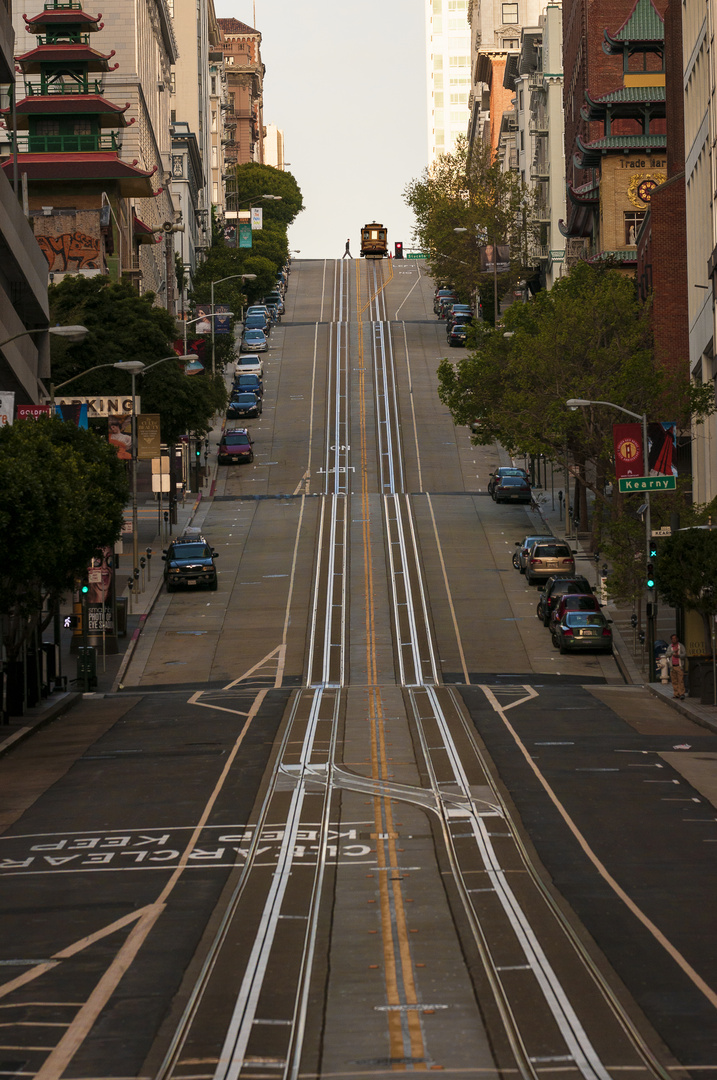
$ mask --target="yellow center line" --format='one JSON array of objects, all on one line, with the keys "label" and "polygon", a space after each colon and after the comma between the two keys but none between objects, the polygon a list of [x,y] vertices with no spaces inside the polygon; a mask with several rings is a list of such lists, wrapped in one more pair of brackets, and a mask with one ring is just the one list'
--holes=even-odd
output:
[{"label": "yellow center line", "polygon": [[[388,1005],[418,1004],[401,881],[398,871],[398,853],[396,848],[394,822],[390,797],[378,796],[373,798],[376,841],[384,972]],[[360,270],[356,267],[356,304],[358,316],[358,350],[361,465],[361,500],[362,504],[366,621],[366,654],[368,693],[368,717],[370,728],[371,773],[374,780],[386,779],[388,773],[388,760],[385,740],[384,713],[377,672],[375,617],[375,596],[371,557],[371,534],[369,512],[365,386],[364,337],[360,316],[374,297],[362,308],[361,299]],[[387,1010],[390,1058],[400,1059],[411,1057],[417,1062],[415,1068],[424,1070],[425,1049],[419,1011]],[[407,1054],[404,1036],[404,1020],[408,1032],[410,1049]],[[393,1064],[393,1071],[405,1071],[405,1064]],[[377,839],[386,832],[388,840]]]}]

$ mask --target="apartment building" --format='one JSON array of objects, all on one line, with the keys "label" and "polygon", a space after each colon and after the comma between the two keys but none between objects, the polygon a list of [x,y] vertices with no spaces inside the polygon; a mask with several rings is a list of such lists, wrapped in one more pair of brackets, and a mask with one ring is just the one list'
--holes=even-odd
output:
[{"label": "apartment building", "polygon": [[227,82],[228,109],[226,123],[233,130],[225,145],[225,157],[227,165],[253,162],[264,163],[263,82],[265,71],[261,58],[261,33],[239,20],[222,18],[217,21],[221,31]]},{"label": "apartment building", "polygon": [[471,32],[468,17],[471,0],[426,0],[425,14],[426,24],[427,68],[428,162],[435,161],[438,155],[452,152],[459,136],[467,134],[470,119],[471,71]]}]

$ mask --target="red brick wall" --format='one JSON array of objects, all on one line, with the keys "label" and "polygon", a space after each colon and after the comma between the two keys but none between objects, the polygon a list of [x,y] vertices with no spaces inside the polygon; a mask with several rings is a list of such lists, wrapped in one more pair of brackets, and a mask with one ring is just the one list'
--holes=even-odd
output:
[{"label": "red brick wall", "polygon": [[689,354],[685,196],[684,173],[679,173],[655,190],[652,195],[650,221],[651,243],[646,254],[646,266],[651,265],[651,276],[653,291],[653,309],[652,316],[656,353],[662,363],[688,370]]},{"label": "red brick wall", "polygon": [[[572,158],[576,151],[578,134],[585,142],[603,136],[603,125],[599,122],[585,122],[580,116],[580,110],[585,104],[585,88],[596,97],[623,86],[623,55],[611,56],[603,52],[604,28],[614,33],[623,25],[635,6],[635,0],[566,0],[563,5],[565,133],[566,169],[568,183],[577,186],[591,179],[591,171],[576,170]],[[628,127],[614,126],[614,134],[640,131],[639,126],[629,123]],[[664,18],[667,0],[655,0],[655,6]],[[665,131],[664,127],[655,122],[654,132]]]}]

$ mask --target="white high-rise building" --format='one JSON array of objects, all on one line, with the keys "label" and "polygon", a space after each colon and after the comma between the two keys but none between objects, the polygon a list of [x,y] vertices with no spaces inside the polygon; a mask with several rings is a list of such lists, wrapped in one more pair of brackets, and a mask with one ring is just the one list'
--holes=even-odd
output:
[{"label": "white high-rise building", "polygon": [[452,152],[458,137],[467,134],[469,119],[469,98],[471,87],[471,32],[468,20],[469,0],[426,0],[427,87],[428,137],[428,159],[433,162],[439,154]]}]

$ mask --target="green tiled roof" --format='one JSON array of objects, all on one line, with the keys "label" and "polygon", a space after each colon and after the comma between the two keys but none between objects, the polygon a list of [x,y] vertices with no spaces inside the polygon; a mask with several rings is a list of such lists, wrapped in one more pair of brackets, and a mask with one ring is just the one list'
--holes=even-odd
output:
[{"label": "green tiled roof", "polygon": [[661,41],[664,37],[664,21],[654,6],[652,0],[637,0],[632,12],[626,21],[615,34],[605,30],[606,38],[612,41],[619,42]]},{"label": "green tiled roof", "polygon": [[581,149],[586,151],[605,150],[635,150],[662,149],[666,148],[666,134],[639,134],[637,135],[616,135],[606,136],[581,145]]},{"label": "green tiled roof", "polygon": [[604,250],[590,257],[585,261],[590,262],[594,262],[612,260],[625,263],[636,262],[637,256],[636,250]]},{"label": "green tiled roof", "polygon": [[666,98],[664,85],[660,86],[639,87],[635,86],[624,87],[607,94],[593,98],[587,97],[591,104],[605,104],[603,105],[626,103],[665,102]]}]

